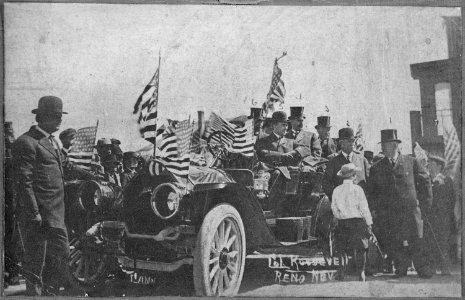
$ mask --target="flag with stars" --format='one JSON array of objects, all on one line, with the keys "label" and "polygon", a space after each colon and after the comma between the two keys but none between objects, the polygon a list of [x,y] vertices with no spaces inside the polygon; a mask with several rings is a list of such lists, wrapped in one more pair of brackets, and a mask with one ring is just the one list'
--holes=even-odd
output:
[{"label": "flag with stars", "polygon": [[67,157],[68,160],[86,170],[91,170],[91,163],[94,151],[95,139],[96,141],[97,126],[91,126],[89,127],[85,127],[77,130],[73,143]]}]

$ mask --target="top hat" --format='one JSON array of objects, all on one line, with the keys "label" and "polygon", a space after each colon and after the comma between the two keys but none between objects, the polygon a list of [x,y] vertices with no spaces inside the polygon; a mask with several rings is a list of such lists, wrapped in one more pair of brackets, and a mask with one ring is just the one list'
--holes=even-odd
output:
[{"label": "top hat", "polygon": [[63,103],[61,99],[57,97],[53,96],[45,96],[41,98],[40,97],[38,104],[38,108],[32,110],[33,115],[34,114],[40,114],[38,113],[47,114],[67,114],[67,112],[63,112]]},{"label": "top hat", "polygon": [[373,159],[374,153],[371,151],[364,151],[364,157],[368,159]]},{"label": "top hat", "polygon": [[349,178],[355,175],[357,171],[361,171],[361,169],[360,167],[356,167],[355,164],[351,163],[349,163],[344,165],[343,165],[340,170],[339,172],[338,170],[337,176],[341,177],[342,178]]},{"label": "top hat", "polygon": [[250,117],[254,119],[262,120],[265,118],[262,115],[262,108],[252,107],[250,109]]},{"label": "top hat", "polygon": [[286,123],[287,125],[287,116],[285,112],[283,111],[275,111],[272,115],[271,119],[273,123]]},{"label": "top hat", "polygon": [[63,131],[59,134],[59,139],[62,140],[66,138],[70,137],[76,134],[77,132],[76,130],[72,128],[69,128]]},{"label": "top hat", "polygon": [[290,107],[290,114],[289,118],[290,120],[294,119],[301,120],[305,119],[305,115],[303,114],[304,108],[305,107]]},{"label": "top hat", "polygon": [[401,143],[401,140],[398,139],[397,134],[397,130],[395,129],[383,129],[385,130],[381,130],[381,143],[393,141],[397,141],[395,142]]},{"label": "top hat", "polygon": [[317,130],[320,127],[331,127],[330,124],[330,116],[318,116],[317,119],[317,125],[315,127]]},{"label": "top hat", "polygon": [[428,160],[431,160],[436,162],[442,165],[443,167],[446,163],[446,161],[443,157],[435,155],[429,155],[428,158]]},{"label": "top hat", "polygon": [[352,128],[348,127],[347,127],[339,130],[338,134],[339,134],[338,140],[348,139],[355,140],[354,132]]}]

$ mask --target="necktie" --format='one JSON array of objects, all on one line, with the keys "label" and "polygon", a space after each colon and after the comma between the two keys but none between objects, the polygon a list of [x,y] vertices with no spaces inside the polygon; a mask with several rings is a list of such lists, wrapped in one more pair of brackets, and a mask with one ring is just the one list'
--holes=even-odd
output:
[{"label": "necktie", "polygon": [[393,167],[395,166],[395,161],[392,157],[390,160]]},{"label": "necktie", "polygon": [[49,140],[52,145],[55,149],[56,151],[58,147],[57,146],[53,135],[50,135],[49,138]]}]

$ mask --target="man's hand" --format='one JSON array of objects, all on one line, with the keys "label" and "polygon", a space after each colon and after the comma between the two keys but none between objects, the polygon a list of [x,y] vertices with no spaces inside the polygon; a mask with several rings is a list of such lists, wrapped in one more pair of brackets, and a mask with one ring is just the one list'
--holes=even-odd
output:
[{"label": "man's hand", "polygon": [[282,163],[288,163],[292,161],[293,160],[293,156],[292,153],[284,153],[281,155],[281,159],[280,159]]}]

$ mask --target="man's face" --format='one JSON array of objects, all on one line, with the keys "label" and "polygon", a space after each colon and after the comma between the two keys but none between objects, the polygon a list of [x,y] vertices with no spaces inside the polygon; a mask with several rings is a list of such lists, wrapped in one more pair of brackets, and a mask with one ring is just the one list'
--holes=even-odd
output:
[{"label": "man's face", "polygon": [[349,154],[353,151],[354,145],[354,139],[342,139],[341,141],[340,139],[341,150],[346,153]]},{"label": "man's face", "polygon": [[290,120],[291,124],[293,130],[298,131],[302,130],[303,126],[303,119],[295,119],[295,118]]},{"label": "man's face", "polygon": [[281,137],[286,133],[287,129],[287,122],[278,122],[273,125],[273,132],[277,135]]},{"label": "man's face", "polygon": [[46,114],[41,117],[41,121],[38,125],[45,131],[50,134],[54,132],[58,131],[62,121],[62,114]]},{"label": "man's face", "polygon": [[385,142],[381,144],[383,154],[389,158],[394,158],[394,157],[398,151],[398,143],[395,141],[388,141],[390,142]]},{"label": "man's face", "polygon": [[68,148],[70,148],[72,144],[72,142],[75,136],[75,134],[71,134],[67,136],[62,139],[62,141],[63,147]]},{"label": "man's face", "polygon": [[429,171],[431,175],[431,176],[435,177],[435,176],[441,172],[442,172],[443,166],[435,161],[431,160],[427,163],[428,172]]},{"label": "man's face", "polygon": [[323,127],[319,126],[317,129],[318,134],[321,140],[324,140],[329,138],[330,134],[330,127]]}]

